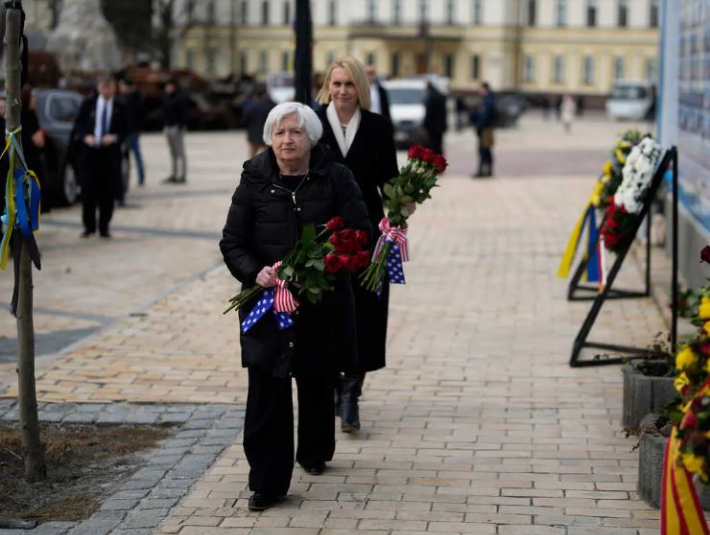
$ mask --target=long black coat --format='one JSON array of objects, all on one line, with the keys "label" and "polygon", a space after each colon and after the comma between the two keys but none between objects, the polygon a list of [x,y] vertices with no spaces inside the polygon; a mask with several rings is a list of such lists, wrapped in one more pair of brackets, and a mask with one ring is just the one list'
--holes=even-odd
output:
[{"label": "long black coat", "polygon": [[[343,164],[351,170],[363,194],[375,238],[379,237],[378,223],[385,216],[380,188],[389,180],[398,175],[398,170],[392,125],[390,121],[383,116],[361,109],[361,119],[358,131],[348,152],[347,157],[343,157],[328,121],[325,108],[317,112],[323,125],[324,131],[321,142],[329,145],[336,156],[336,161]],[[384,367],[386,363],[386,343],[388,312],[389,284],[385,283],[380,299],[375,293],[363,289],[358,281],[353,281],[356,309],[359,361],[355,371],[373,371]]]},{"label": "long black coat", "polygon": [[[114,186],[118,187],[121,183],[121,147],[130,130],[130,115],[125,106],[118,98],[114,98],[113,107],[108,133],[113,134],[117,137],[118,141],[109,147],[98,149],[89,147],[82,141],[86,136],[94,134],[98,97],[94,96],[86,99],[81,106],[75,122],[74,129],[77,141],[77,168],[79,175],[79,179],[82,184],[87,180],[104,179],[105,174],[109,175],[108,179],[112,181]],[[93,169],[92,164],[91,151],[104,150],[110,157],[111,169]]]},{"label": "long black coat", "polygon": [[[371,229],[360,191],[347,168],[335,163],[332,152],[326,146],[316,145],[311,154],[309,178],[298,191],[295,207],[290,193],[278,187],[279,171],[272,148],[245,163],[240,183],[233,196],[220,246],[226,264],[232,274],[247,288],[252,286],[263,267],[272,265],[283,258],[293,248],[306,224],[322,225],[337,215],[344,217],[347,227],[367,231],[371,236]],[[325,292],[323,300],[317,305],[311,305],[303,299],[295,317],[295,327],[280,331],[271,310],[245,334],[241,334],[242,362],[243,367],[258,367],[272,372],[276,376],[284,376],[290,372],[322,375],[351,368],[357,360],[354,305],[349,275],[340,275],[332,292]],[[240,310],[240,323],[252,309],[248,304],[245,310]]]}]

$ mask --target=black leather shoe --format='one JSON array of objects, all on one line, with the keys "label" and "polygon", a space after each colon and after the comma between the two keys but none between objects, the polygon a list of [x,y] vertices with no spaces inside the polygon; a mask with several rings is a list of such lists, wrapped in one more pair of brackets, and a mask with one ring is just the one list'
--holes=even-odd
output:
[{"label": "black leather shoe", "polygon": [[321,475],[325,471],[326,467],[325,462],[319,462],[312,465],[303,466],[304,471],[310,475]]},{"label": "black leather shoe", "polygon": [[105,231],[107,232],[101,232],[100,234],[101,238],[109,239],[113,236],[109,233],[111,232]]},{"label": "black leather shoe", "polygon": [[160,182],[163,184],[174,184],[178,182],[176,178],[171,176],[172,177],[168,177]]},{"label": "black leather shoe", "polygon": [[285,500],[285,496],[277,496],[269,494],[254,492],[249,499],[248,506],[249,510],[254,511],[262,511],[279,504],[281,502]]},{"label": "black leather shoe", "polygon": [[91,237],[94,233],[95,232],[84,231],[80,236],[80,237],[85,239]]}]

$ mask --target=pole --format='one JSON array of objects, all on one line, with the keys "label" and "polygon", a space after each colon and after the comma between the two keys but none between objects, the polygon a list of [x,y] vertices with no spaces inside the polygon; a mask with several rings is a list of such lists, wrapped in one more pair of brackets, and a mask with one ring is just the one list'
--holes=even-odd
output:
[{"label": "pole", "polygon": [[309,0],[296,0],[295,32],[296,36],[295,67],[295,100],[307,105],[311,105],[312,101],[311,91],[312,81],[312,60],[311,56],[312,42],[312,27]]},{"label": "pole", "polygon": [[678,197],[679,193],[678,174],[678,151],[675,145],[672,149],[672,277],[671,300],[671,350],[674,354],[677,350],[677,330],[678,308],[678,239],[678,205],[679,201]]},{"label": "pole", "polygon": [[[29,483],[46,479],[46,468],[43,449],[40,439],[35,381],[35,347],[33,317],[33,295],[32,266],[27,246],[21,246],[22,239],[18,232],[14,232],[14,254],[20,254],[19,264],[18,303],[16,314],[18,342],[18,394],[21,434],[25,468],[25,478]],[[7,2],[6,29],[4,45],[7,70],[6,81],[7,109],[6,122],[8,131],[16,130],[20,125],[21,102],[20,98],[21,62],[20,40],[22,0],[12,0]],[[15,168],[20,166],[19,158],[15,158]]]}]

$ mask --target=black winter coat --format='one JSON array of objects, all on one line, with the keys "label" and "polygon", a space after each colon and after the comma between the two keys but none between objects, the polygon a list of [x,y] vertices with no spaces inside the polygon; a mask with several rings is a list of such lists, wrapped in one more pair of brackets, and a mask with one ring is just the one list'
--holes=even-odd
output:
[{"label": "black winter coat", "polygon": [[[390,121],[381,115],[362,109],[360,125],[347,156],[343,157],[328,121],[325,107],[317,112],[325,130],[321,142],[327,144],[336,155],[336,161],[348,167],[352,172],[358,185],[362,191],[375,238],[379,237],[378,225],[384,214],[381,189],[385,182],[399,174],[392,125]],[[354,280],[353,289],[355,298],[358,342],[358,364],[354,371],[363,372],[376,370],[384,367],[386,363],[386,343],[388,312],[389,285],[385,282],[380,299],[375,293],[363,289],[359,282]]]},{"label": "black winter coat", "polygon": [[[220,246],[226,264],[232,274],[247,288],[252,286],[263,266],[272,265],[283,258],[293,248],[306,224],[322,225],[337,215],[344,217],[347,227],[372,232],[360,191],[347,168],[334,162],[333,154],[326,146],[316,145],[311,153],[309,178],[297,192],[295,206],[290,192],[279,188],[279,170],[272,148],[245,162],[240,183],[233,196]],[[303,298],[295,317],[295,327],[280,331],[271,310],[245,334],[241,335],[242,363],[244,367],[257,367],[273,372],[274,376],[284,377],[290,372],[321,375],[352,368],[357,359],[354,307],[350,276],[341,274],[333,291],[325,293],[319,305],[311,305]],[[251,309],[249,305],[239,313],[242,322]]]}]

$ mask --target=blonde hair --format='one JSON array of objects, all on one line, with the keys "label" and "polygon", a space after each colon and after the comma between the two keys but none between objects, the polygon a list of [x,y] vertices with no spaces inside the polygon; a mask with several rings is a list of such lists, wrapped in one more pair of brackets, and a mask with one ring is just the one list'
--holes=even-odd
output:
[{"label": "blonde hair", "polygon": [[331,101],[329,90],[333,69],[338,68],[343,68],[348,74],[353,82],[357,92],[359,106],[364,109],[369,109],[371,105],[370,90],[368,81],[364,66],[359,60],[351,56],[346,56],[335,60],[330,66],[326,72],[323,84],[317,96],[317,101],[326,107]]}]

